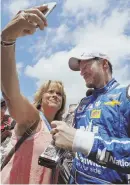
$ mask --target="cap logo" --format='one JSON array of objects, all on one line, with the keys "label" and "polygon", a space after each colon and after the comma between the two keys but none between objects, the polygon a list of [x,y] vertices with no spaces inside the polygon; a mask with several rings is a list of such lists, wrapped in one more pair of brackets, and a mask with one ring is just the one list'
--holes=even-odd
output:
[{"label": "cap logo", "polygon": [[85,53],[84,53],[80,56],[84,56]]},{"label": "cap logo", "polygon": [[86,54],[85,52],[80,56],[83,57],[81,56],[89,57],[93,57],[93,53]]},{"label": "cap logo", "polygon": [[99,53],[99,56],[107,56],[101,53]]}]

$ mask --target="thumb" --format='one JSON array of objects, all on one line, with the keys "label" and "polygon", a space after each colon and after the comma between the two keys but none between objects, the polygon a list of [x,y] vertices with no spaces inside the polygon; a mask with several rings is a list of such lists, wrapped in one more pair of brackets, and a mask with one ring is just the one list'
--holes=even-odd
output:
[{"label": "thumb", "polygon": [[61,125],[61,122],[59,121],[52,121],[51,123],[51,127],[54,128],[55,128],[60,125]]},{"label": "thumb", "polygon": [[37,6],[37,10],[38,9],[42,12],[49,10],[48,9],[48,5],[46,4],[47,5],[43,4],[45,5]]}]

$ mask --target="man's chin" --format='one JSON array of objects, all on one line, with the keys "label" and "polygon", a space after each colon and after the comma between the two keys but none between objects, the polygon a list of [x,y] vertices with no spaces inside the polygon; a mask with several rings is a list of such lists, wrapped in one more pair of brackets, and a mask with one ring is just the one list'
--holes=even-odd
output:
[{"label": "man's chin", "polygon": [[94,88],[95,86],[91,83],[86,83],[86,87],[89,88]]}]

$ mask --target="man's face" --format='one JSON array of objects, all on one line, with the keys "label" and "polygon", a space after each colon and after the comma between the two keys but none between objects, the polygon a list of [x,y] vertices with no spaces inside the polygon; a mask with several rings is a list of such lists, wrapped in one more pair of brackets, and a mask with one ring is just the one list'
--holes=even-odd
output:
[{"label": "man's face", "polygon": [[80,61],[80,71],[81,77],[82,75],[86,83],[86,86],[89,88],[98,88],[100,85],[102,81],[103,77],[104,73],[103,75],[103,70],[102,63],[99,62],[99,61],[92,59],[90,60],[86,60],[88,61],[84,60]]}]

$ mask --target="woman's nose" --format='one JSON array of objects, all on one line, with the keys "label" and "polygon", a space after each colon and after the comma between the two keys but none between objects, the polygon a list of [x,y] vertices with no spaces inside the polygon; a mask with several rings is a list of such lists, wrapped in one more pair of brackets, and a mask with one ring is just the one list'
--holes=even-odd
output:
[{"label": "woman's nose", "polygon": [[57,93],[55,92],[53,92],[52,96],[56,96],[57,98]]}]

